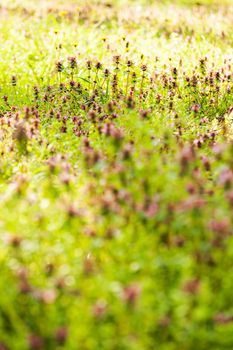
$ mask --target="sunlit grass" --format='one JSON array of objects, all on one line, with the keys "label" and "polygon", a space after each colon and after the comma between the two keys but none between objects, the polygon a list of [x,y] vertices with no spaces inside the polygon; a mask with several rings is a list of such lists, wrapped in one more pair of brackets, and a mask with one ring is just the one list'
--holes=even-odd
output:
[{"label": "sunlit grass", "polygon": [[34,1],[2,0],[0,8],[0,243],[0,289],[0,350],[52,349],[113,350],[197,350],[231,350],[233,346],[232,329],[233,312],[232,295],[232,136],[233,78],[232,74],[233,40],[233,8],[230,1]]}]

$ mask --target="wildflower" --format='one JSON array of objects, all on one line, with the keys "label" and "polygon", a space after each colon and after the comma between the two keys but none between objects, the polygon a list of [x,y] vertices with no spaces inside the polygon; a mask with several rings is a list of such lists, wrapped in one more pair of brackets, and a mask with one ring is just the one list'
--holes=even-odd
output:
[{"label": "wildflower", "polygon": [[147,65],[143,64],[142,66],[141,64],[141,68],[142,72],[146,72],[147,70]]},{"label": "wildflower", "polygon": [[34,94],[35,99],[37,100],[39,96],[39,90],[38,86],[35,85],[33,88]]},{"label": "wildflower", "polygon": [[67,284],[66,279],[64,278],[58,278],[55,283],[55,287],[59,290],[62,290],[66,288]]},{"label": "wildflower", "polygon": [[54,303],[55,299],[56,301],[57,294],[55,290],[54,289],[50,289],[48,290],[42,291],[40,294],[39,298],[42,302],[46,304],[50,304]]},{"label": "wildflower", "polygon": [[124,160],[129,159],[132,152],[132,150],[133,148],[131,143],[129,143],[125,145],[122,151],[122,156]]},{"label": "wildflower", "polygon": [[19,122],[16,126],[14,131],[13,133],[13,137],[16,141],[17,143],[18,149],[20,152],[21,153],[26,153],[27,151],[28,136],[26,126],[24,122]]},{"label": "wildflower", "polygon": [[159,323],[158,321],[160,327],[165,328],[169,326],[171,322],[171,318],[169,316],[166,316],[162,317],[159,321]]},{"label": "wildflower", "polygon": [[65,344],[66,341],[68,337],[68,329],[65,327],[61,327],[57,329],[55,333],[55,338],[57,343],[61,345]]},{"label": "wildflower", "polygon": [[22,241],[22,237],[14,235],[9,238],[9,243],[12,247],[16,248],[20,247]]},{"label": "wildflower", "polygon": [[71,204],[67,209],[67,215],[68,213],[69,217],[73,218],[74,217],[79,217],[81,213],[80,214],[80,210],[79,210],[74,207],[75,206]]},{"label": "wildflower", "polygon": [[98,300],[94,305],[92,311],[93,315],[97,318],[99,319],[104,317],[103,316],[106,314],[107,308],[107,304],[105,300]]},{"label": "wildflower", "polygon": [[64,65],[63,65],[62,61],[58,61],[56,64],[56,68],[57,72],[61,73],[64,69]]},{"label": "wildflower", "polygon": [[12,86],[16,86],[17,84],[17,78],[14,74],[11,78],[11,82]]},{"label": "wildflower", "polygon": [[227,236],[229,233],[230,228],[229,225],[228,221],[227,221],[224,219],[220,220],[212,220],[209,224],[209,228],[216,233],[225,236]]},{"label": "wildflower", "polygon": [[119,55],[115,55],[113,58],[113,60],[116,64],[118,66],[120,62],[120,56]]},{"label": "wildflower", "polygon": [[75,87],[76,84],[75,81],[71,80],[69,83],[69,84],[71,88]]},{"label": "wildflower", "polygon": [[147,218],[152,218],[157,214],[158,210],[158,205],[156,201],[154,200],[155,201],[151,201],[146,207],[144,211],[145,214]]},{"label": "wildflower", "polygon": [[122,296],[124,301],[129,304],[132,305],[134,305],[138,299],[140,295],[141,291],[139,285],[134,283],[134,284],[129,285],[124,288],[123,290],[123,294]]},{"label": "wildflower", "polygon": [[209,157],[203,156],[202,158],[202,162],[204,166],[207,171],[210,171],[211,165],[210,167],[210,162],[208,158]]},{"label": "wildflower", "polygon": [[185,238],[182,236],[176,236],[172,239],[172,243],[177,247],[183,247],[185,243]]},{"label": "wildflower", "polygon": [[233,320],[233,316],[224,314],[225,313],[219,313],[214,316],[214,322],[217,324],[221,325],[225,325],[232,322]]},{"label": "wildflower", "polygon": [[5,95],[1,98],[3,99],[5,103],[8,103],[8,96]]},{"label": "wildflower", "polygon": [[178,73],[178,71],[176,67],[175,66],[172,70],[172,72],[174,76],[174,78],[176,78]]},{"label": "wildflower", "polygon": [[47,263],[45,266],[45,270],[46,274],[51,275],[52,275],[55,269],[55,265],[52,263]]},{"label": "wildflower", "polygon": [[223,185],[227,188],[229,188],[233,180],[233,171],[228,168],[227,168],[223,170],[222,171],[220,174],[219,179],[219,183]]},{"label": "wildflower", "polygon": [[140,115],[143,119],[147,117],[149,112],[148,110],[142,110],[141,108],[140,113]]},{"label": "wildflower", "polygon": [[191,108],[191,112],[192,111],[195,113],[199,112],[201,107],[200,104],[193,104]]},{"label": "wildflower", "polygon": [[76,57],[68,57],[68,59],[69,65],[71,69],[75,69],[77,66],[77,62]]},{"label": "wildflower", "polygon": [[187,167],[189,163],[194,161],[195,157],[195,153],[193,147],[191,146],[185,146],[181,151],[180,157],[180,161],[183,172]]},{"label": "wildflower", "polygon": [[194,184],[193,183],[189,183],[186,187],[186,189],[190,194],[194,194],[196,192],[196,188]]},{"label": "wildflower", "polygon": [[83,267],[83,271],[85,275],[89,275],[94,272],[95,267],[95,263],[94,258],[90,255],[92,254],[87,254],[87,255],[84,260]]},{"label": "wildflower", "polygon": [[42,338],[42,337],[39,336],[34,334],[30,334],[28,338],[28,340],[29,346],[31,350],[39,350],[44,348],[44,342]]},{"label": "wildflower", "polygon": [[233,190],[229,192],[226,194],[226,197],[232,207],[233,205]]},{"label": "wildflower", "polygon": [[86,63],[87,65],[87,69],[90,70],[91,70],[92,64],[92,63],[89,59]]},{"label": "wildflower", "polygon": [[95,66],[97,70],[100,70],[102,68],[102,64],[99,62],[97,62]]},{"label": "wildflower", "polygon": [[127,108],[133,109],[135,106],[135,102],[132,96],[128,96],[126,101],[127,105]]},{"label": "wildflower", "polygon": [[128,68],[129,68],[133,66],[133,62],[131,60],[127,60],[126,64]]},{"label": "wildflower", "polygon": [[189,198],[181,202],[178,207],[178,210],[182,212],[183,211],[197,209],[201,209],[206,203],[205,199],[204,199],[200,197],[194,196],[190,196]]},{"label": "wildflower", "polygon": [[9,350],[9,349],[4,343],[0,342],[0,350]]},{"label": "wildflower", "polygon": [[183,286],[183,291],[187,293],[188,294],[196,295],[199,291],[200,287],[200,283],[199,279],[192,279],[185,282],[185,284]]},{"label": "wildflower", "polygon": [[104,70],[104,75],[106,78],[109,77],[110,73],[111,72],[107,69]]}]

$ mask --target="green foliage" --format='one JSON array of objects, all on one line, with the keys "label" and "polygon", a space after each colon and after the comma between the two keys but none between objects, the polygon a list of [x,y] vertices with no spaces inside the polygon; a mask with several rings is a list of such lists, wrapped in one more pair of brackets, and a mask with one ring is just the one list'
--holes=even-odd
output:
[{"label": "green foliage", "polygon": [[0,9],[0,71],[0,233],[0,350],[54,349],[111,350],[178,350],[231,350],[233,346],[233,324],[232,269],[233,247],[232,229],[233,209],[233,141],[232,6],[214,1],[185,2],[141,1],[52,1],[40,2],[3,0]]}]

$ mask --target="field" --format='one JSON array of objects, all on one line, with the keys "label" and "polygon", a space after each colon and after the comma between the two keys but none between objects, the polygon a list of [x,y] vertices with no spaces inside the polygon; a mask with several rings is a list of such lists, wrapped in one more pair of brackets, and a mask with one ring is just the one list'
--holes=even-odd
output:
[{"label": "field", "polygon": [[233,344],[233,111],[233,1],[190,0],[164,1],[137,0],[91,1],[0,0],[0,301],[0,350],[233,350]]}]

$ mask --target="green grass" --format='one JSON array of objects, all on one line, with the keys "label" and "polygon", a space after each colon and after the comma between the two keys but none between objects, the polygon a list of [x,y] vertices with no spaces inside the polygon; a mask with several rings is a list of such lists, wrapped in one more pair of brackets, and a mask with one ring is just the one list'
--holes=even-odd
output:
[{"label": "green grass", "polygon": [[0,8],[0,237],[0,350],[55,349],[80,350],[233,350],[232,258],[233,154],[233,83],[232,66],[233,48],[232,5],[230,1],[65,1],[1,1]]}]

